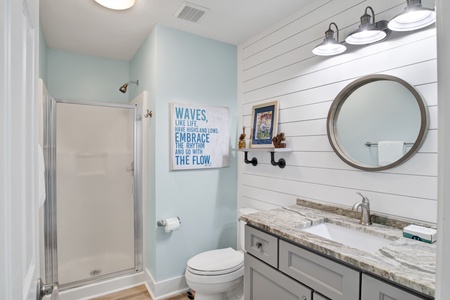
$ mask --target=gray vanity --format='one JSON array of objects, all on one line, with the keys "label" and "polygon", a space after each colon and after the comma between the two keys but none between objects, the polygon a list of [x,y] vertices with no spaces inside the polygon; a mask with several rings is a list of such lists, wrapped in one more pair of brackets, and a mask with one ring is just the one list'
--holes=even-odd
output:
[{"label": "gray vanity", "polygon": [[[361,225],[354,212],[336,207],[326,206],[307,201],[299,200],[298,205],[242,216],[247,223],[245,241],[245,300],[299,299],[304,300],[316,299],[351,300],[377,300],[381,299],[392,300],[434,299],[435,261],[435,244],[429,244],[401,237],[403,222],[372,216],[373,224],[369,226]],[[366,242],[360,240],[360,250],[357,242],[356,246],[349,246],[305,231],[304,229],[322,223],[332,224],[354,231],[356,240],[358,231],[376,238],[382,238],[387,241],[385,245],[377,246],[377,250],[366,250]]]}]

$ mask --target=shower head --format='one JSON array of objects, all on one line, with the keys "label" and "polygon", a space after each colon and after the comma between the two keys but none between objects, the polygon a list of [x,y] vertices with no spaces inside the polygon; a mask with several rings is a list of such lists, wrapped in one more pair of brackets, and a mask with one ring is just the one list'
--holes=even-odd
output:
[{"label": "shower head", "polygon": [[139,85],[139,80],[135,80],[137,81],[130,81],[122,85],[119,89],[120,92],[125,93],[127,92],[127,89],[128,85],[133,83],[134,84]]}]

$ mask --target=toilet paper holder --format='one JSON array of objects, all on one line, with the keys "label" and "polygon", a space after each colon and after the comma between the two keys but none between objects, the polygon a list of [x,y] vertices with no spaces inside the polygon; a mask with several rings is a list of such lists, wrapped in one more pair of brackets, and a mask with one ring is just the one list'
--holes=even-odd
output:
[{"label": "toilet paper holder", "polygon": [[[159,220],[157,222],[157,226],[162,227],[166,227],[167,225],[167,221],[164,219]],[[179,217],[177,215],[176,219],[177,218],[180,224],[181,224],[181,221]]]}]

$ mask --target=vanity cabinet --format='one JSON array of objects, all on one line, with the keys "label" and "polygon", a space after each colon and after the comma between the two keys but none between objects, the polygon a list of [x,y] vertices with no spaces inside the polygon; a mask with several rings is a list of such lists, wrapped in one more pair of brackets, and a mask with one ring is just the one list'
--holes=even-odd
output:
[{"label": "vanity cabinet", "polygon": [[316,292],[313,292],[313,299],[316,300],[330,300],[330,299],[325,297],[322,295]]},{"label": "vanity cabinet", "polygon": [[[246,226],[245,233],[245,249],[247,252],[245,255],[245,274],[244,278],[245,290],[245,300],[270,300],[279,299],[288,300],[292,299],[305,300],[330,300],[319,290],[315,290],[299,281],[296,276],[289,277],[288,271],[283,274],[278,266],[286,255],[281,255],[281,252],[289,249],[282,245],[287,242],[279,240],[278,237],[268,234],[252,227]],[[337,286],[329,276],[322,280],[331,285]],[[359,277],[356,285],[359,287]]]},{"label": "vanity cabinet", "polygon": [[245,274],[244,278],[245,290],[245,300],[251,300],[313,300],[313,291],[309,288],[283,274],[277,270],[246,253],[245,256]]},{"label": "vanity cabinet", "polygon": [[272,235],[263,232],[252,227],[246,226],[245,233],[245,248],[247,252],[251,254],[255,257],[270,265],[275,268],[278,268],[278,238]]},{"label": "vanity cabinet", "polygon": [[429,299],[427,298],[423,298],[411,293],[398,288],[390,284],[386,283],[371,276],[364,274],[362,276],[362,290],[361,299],[368,300],[418,300]]},{"label": "vanity cabinet", "polygon": [[245,274],[244,278],[245,290],[245,300],[288,300],[292,299],[307,300],[423,300],[432,298],[422,297],[412,292],[411,293],[361,272],[358,270],[322,256],[255,228],[246,225],[245,232]]},{"label": "vanity cabinet", "polygon": [[359,299],[360,289],[360,272],[318,255],[312,252],[281,240],[279,242],[279,270],[306,285],[325,296],[335,300],[340,300]]}]

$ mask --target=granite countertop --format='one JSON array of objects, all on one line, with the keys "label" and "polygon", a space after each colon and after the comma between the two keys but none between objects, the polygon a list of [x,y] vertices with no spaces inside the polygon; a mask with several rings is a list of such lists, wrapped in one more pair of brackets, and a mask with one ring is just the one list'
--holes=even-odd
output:
[{"label": "granite countertop", "polygon": [[[436,243],[430,244],[402,237],[402,228],[410,223],[404,221],[372,216],[372,226],[360,225],[355,212],[348,210],[330,206],[326,206],[303,200],[298,200],[297,205],[241,216],[240,219],[245,221],[252,226],[274,234],[284,239],[306,247],[330,257],[337,259],[369,273],[374,274],[428,296],[434,297],[435,293]],[[303,231],[300,229],[323,222],[328,222],[365,232],[391,240],[392,242],[373,253],[362,251]]]}]

